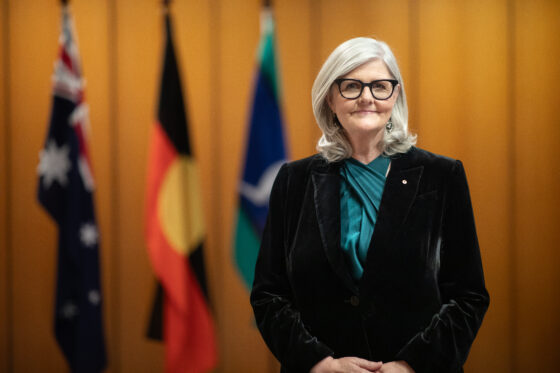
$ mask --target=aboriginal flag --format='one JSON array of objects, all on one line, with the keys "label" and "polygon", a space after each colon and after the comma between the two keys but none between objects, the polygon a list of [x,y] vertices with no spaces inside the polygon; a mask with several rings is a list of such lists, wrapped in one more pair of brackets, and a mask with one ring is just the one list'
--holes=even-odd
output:
[{"label": "aboriginal flag", "polygon": [[155,273],[163,288],[163,337],[165,344],[165,372],[206,372],[215,366],[217,358],[213,322],[209,309],[203,255],[203,240],[205,235],[196,163],[192,155],[187,126],[187,119],[176,57],[173,45],[170,15],[166,11],[165,18],[166,41],[157,120],[152,129],[149,157],[146,204],[146,235],[149,254]]}]

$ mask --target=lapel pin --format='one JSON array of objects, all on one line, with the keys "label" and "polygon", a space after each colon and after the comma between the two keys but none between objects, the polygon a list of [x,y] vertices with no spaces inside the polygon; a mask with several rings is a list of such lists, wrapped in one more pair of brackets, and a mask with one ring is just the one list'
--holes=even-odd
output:
[{"label": "lapel pin", "polygon": [[405,179],[404,179],[401,181],[403,182],[401,183],[406,185],[407,184],[407,180]]}]

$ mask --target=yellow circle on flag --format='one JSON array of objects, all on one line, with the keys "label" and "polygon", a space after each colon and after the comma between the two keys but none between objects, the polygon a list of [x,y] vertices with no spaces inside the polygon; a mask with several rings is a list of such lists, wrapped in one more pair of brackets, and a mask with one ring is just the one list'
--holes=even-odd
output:
[{"label": "yellow circle on flag", "polygon": [[164,233],[167,239],[174,249],[182,255],[188,254],[201,243],[204,235],[204,225],[201,204],[201,198],[198,181],[198,177],[196,165],[190,157],[180,156],[169,167],[161,186],[158,198],[158,216]]}]

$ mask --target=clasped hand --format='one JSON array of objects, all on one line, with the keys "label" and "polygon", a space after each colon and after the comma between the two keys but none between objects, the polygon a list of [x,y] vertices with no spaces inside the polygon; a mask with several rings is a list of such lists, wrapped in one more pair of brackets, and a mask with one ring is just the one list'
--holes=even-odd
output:
[{"label": "clasped hand", "polygon": [[375,362],[355,357],[347,357],[336,359],[330,356],[317,363],[311,370],[310,373],[369,373],[373,372],[380,373],[414,373],[414,370],[404,361],[397,361],[385,363],[379,362]]}]

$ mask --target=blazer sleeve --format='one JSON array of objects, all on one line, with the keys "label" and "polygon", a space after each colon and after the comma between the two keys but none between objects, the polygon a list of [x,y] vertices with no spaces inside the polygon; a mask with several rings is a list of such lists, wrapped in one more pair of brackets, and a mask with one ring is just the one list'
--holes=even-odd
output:
[{"label": "blazer sleeve", "polygon": [[442,305],[438,313],[434,314],[428,326],[412,338],[398,354],[398,360],[406,360],[416,373],[459,372],[466,359],[489,303],[489,296],[486,290],[480,253],[472,208],[466,176],[461,161],[455,161],[450,173],[450,177],[445,195],[441,227],[440,267],[438,281]]},{"label": "blazer sleeve", "polygon": [[308,372],[319,361],[333,353],[329,348],[309,333],[302,321],[300,313],[294,303],[294,299],[287,272],[286,259],[287,238],[285,235],[288,216],[295,211],[286,211],[293,205],[289,203],[288,189],[289,183],[289,167],[285,164],[279,171],[271,191],[268,216],[256,265],[254,282],[250,298],[258,328],[265,342],[284,368],[291,372]]}]

